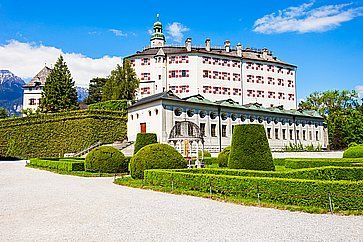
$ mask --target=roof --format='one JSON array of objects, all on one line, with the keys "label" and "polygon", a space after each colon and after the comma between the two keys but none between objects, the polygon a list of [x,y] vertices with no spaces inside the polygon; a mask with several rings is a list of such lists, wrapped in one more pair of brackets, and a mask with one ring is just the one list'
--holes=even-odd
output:
[{"label": "roof", "polygon": [[187,104],[190,103],[202,104],[206,105],[217,106],[228,108],[234,108],[246,111],[270,113],[284,115],[290,115],[304,117],[314,118],[318,118],[322,119],[323,118],[317,111],[311,110],[298,110],[294,109],[288,110],[283,109],[282,106],[267,108],[258,103],[254,103],[243,105],[241,105],[231,99],[217,101],[213,102],[209,100],[204,98],[203,96],[199,94],[184,98],[180,98],[171,91],[166,92],[158,93],[145,98],[141,99],[128,108],[132,108],[140,105],[159,100],[172,100]]},{"label": "roof", "polygon": [[23,87],[34,87],[38,85],[43,86],[45,85],[46,79],[49,74],[52,70],[52,69],[45,66],[37,75],[32,78],[30,82],[24,85]]},{"label": "roof", "polygon": [[[187,51],[186,47],[182,46],[178,47],[170,46],[166,46],[162,47],[151,47],[146,48],[142,51],[139,51],[135,54],[125,58],[134,58],[144,56],[155,56],[158,52],[160,48],[162,48],[166,55],[181,54],[194,54],[213,55],[225,57],[229,57],[233,58],[240,59],[241,57],[237,55],[237,50],[232,48],[228,52],[223,48],[212,48],[209,52],[203,47],[192,47],[191,51]],[[296,66],[283,61],[272,55],[272,53],[268,51],[268,54],[266,55],[263,54],[263,50],[259,50],[248,48],[242,49],[242,59],[247,59],[264,62],[269,62],[278,64],[285,65],[292,67],[296,67]]]}]

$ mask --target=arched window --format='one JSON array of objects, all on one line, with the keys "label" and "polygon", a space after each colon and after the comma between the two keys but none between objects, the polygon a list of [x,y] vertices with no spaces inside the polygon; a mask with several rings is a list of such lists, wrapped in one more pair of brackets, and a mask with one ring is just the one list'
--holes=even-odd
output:
[{"label": "arched window", "polygon": [[148,112],[149,114],[150,117],[152,114],[152,112],[151,111]]},{"label": "arched window", "polygon": [[158,115],[158,109],[155,109],[155,115]]}]

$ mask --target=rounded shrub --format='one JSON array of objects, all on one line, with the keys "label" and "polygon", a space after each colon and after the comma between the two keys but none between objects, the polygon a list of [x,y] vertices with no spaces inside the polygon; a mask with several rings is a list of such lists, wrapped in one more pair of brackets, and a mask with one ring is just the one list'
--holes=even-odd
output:
[{"label": "rounded shrub", "polygon": [[228,165],[228,161],[230,153],[230,150],[231,148],[232,147],[228,146],[226,147],[220,152],[218,156],[217,161],[219,165],[219,167],[227,167]]},{"label": "rounded shrub", "polygon": [[274,170],[275,168],[273,162],[272,154],[269,145],[266,135],[265,130],[263,125],[257,124],[246,124],[242,125],[236,125],[232,137],[231,148],[228,163],[228,167],[232,169],[238,169],[261,170]]},{"label": "rounded shrub", "polygon": [[128,171],[128,161],[122,152],[115,148],[111,146],[102,146],[94,149],[86,156],[85,163],[85,170],[92,172],[113,173],[119,173]]},{"label": "rounded shrub", "polygon": [[207,150],[202,151],[198,151],[198,157],[201,158],[202,158],[202,153],[203,151],[203,158],[207,158],[211,157],[211,153]]},{"label": "rounded shrub", "polygon": [[132,158],[130,162],[130,170],[132,178],[137,178],[142,179],[144,175],[144,170],[151,169],[175,169],[186,168],[187,162],[181,154],[176,150],[172,147],[166,144],[152,144],[144,147],[137,152]]},{"label": "rounded shrub", "polygon": [[357,146],[352,146],[345,150],[343,154],[343,158],[363,158],[363,145],[355,145]]},{"label": "rounded shrub", "polygon": [[157,138],[156,134],[152,133],[138,133],[136,139],[134,147],[134,154],[135,154],[142,148],[147,145],[157,143]]}]

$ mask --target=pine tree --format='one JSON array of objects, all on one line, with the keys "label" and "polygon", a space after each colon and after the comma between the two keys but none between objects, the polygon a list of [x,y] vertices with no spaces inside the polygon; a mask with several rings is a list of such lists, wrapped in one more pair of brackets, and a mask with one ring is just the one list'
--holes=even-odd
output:
[{"label": "pine tree", "polygon": [[43,90],[40,108],[42,112],[58,112],[78,109],[77,97],[77,93],[74,82],[71,76],[71,74],[61,55],[57,61],[53,69],[48,76]]},{"label": "pine tree", "polygon": [[98,102],[102,101],[102,89],[105,84],[107,80],[106,78],[100,78],[96,77],[98,78],[92,78],[94,79],[90,80],[89,89],[89,94],[87,98],[85,99],[85,103],[88,104],[98,103]]},{"label": "pine tree", "polygon": [[117,65],[115,69],[111,73],[106,82],[102,90],[102,101],[113,100],[124,100],[122,99],[130,100],[134,100],[136,96],[136,91],[139,86],[139,81],[134,70],[131,65],[130,60],[125,60],[123,66]]}]

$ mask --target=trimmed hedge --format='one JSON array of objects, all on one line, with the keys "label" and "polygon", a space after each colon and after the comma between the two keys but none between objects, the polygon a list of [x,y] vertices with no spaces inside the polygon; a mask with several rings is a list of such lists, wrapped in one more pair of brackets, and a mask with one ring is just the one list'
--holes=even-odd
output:
[{"label": "trimmed hedge", "polygon": [[275,171],[258,171],[235,169],[218,169],[214,168],[196,169],[186,169],[172,170],[178,172],[182,172],[202,174],[226,175],[235,176],[258,177],[268,177],[285,178],[296,179],[319,180],[343,180],[358,181],[363,180],[363,167],[321,167],[317,168],[309,168],[290,171],[283,172]]},{"label": "trimmed hedge", "polygon": [[102,146],[94,149],[86,156],[85,163],[85,170],[90,172],[111,173],[116,173],[127,172],[128,168],[128,161],[125,157],[123,153],[117,149],[111,146]]},{"label": "trimmed hedge", "polygon": [[0,120],[0,157],[17,157],[21,158],[44,157],[63,157],[64,153],[73,153],[78,152],[86,148],[99,141],[103,143],[111,143],[115,141],[120,141],[126,139],[126,125],[127,119],[126,112],[117,112],[93,110],[82,110],[76,111],[61,113],[39,115],[35,117],[29,117]]},{"label": "trimmed hedge", "polygon": [[181,154],[176,150],[172,147],[166,144],[151,144],[144,147],[137,152],[132,158],[130,162],[130,170],[132,178],[143,178],[144,170],[149,169],[173,169],[184,168],[187,166],[187,162]]},{"label": "trimmed hedge", "polygon": [[262,170],[274,170],[275,168],[273,162],[272,154],[269,145],[263,125],[257,124],[246,124],[242,125],[235,125],[232,137],[231,148],[228,163],[228,167],[232,169],[239,169]]},{"label": "trimmed hedge", "polygon": [[104,110],[121,111],[126,111],[128,107],[128,101],[126,100],[110,100],[108,101],[100,102],[89,105],[88,108],[91,110]]},{"label": "trimmed hedge", "polygon": [[217,162],[217,158],[215,157],[206,157],[201,161],[204,162],[205,165],[209,165],[216,164]]},{"label": "trimmed hedge", "polygon": [[[211,157],[211,153],[207,150],[204,150],[203,153],[203,158],[210,158]],[[198,157],[201,158],[202,158],[202,151],[198,151]]]},{"label": "trimmed hedge", "polygon": [[217,159],[219,166],[220,167],[227,167],[228,165],[228,161],[230,153],[230,150],[231,148],[232,147],[228,146],[226,147],[221,151],[223,152],[220,152]]},{"label": "trimmed hedge", "polygon": [[330,192],[335,211],[346,211],[363,210],[363,182],[339,181],[322,181],[261,177],[246,177],[222,175],[204,174],[198,174],[182,172],[176,172],[168,170],[146,170],[145,173],[144,183],[154,185],[165,187],[169,187],[173,186],[174,189],[180,189],[197,191],[207,193],[212,192],[235,198],[252,199],[257,201],[258,193],[261,201],[276,204],[321,208],[328,211],[329,205],[328,192]]},{"label": "trimmed hedge", "polygon": [[363,159],[357,158],[308,158],[302,159],[296,158],[292,158],[290,159],[285,159],[284,162],[280,162],[287,168],[295,169],[310,168],[316,167],[331,166],[346,167],[359,166],[363,166]]},{"label": "trimmed hedge", "polygon": [[136,139],[134,147],[134,154],[135,154],[142,148],[150,144],[158,143],[157,142],[157,138],[156,134],[152,133],[138,133]]},{"label": "trimmed hedge", "polygon": [[343,156],[345,158],[363,158],[363,145],[355,145],[357,146],[352,146],[348,148],[348,149],[344,151]]},{"label": "trimmed hedge", "polygon": [[30,165],[36,167],[48,168],[51,169],[70,172],[71,171],[84,171],[84,162],[83,160],[75,159],[76,160],[70,159],[48,159],[44,158],[46,159],[30,159]]}]

